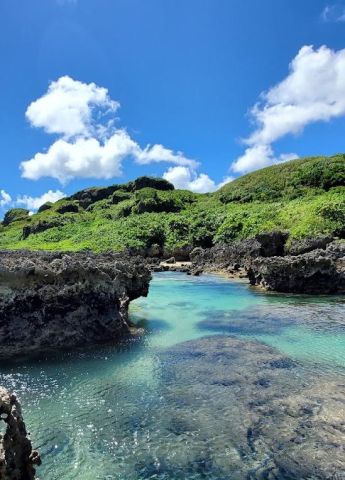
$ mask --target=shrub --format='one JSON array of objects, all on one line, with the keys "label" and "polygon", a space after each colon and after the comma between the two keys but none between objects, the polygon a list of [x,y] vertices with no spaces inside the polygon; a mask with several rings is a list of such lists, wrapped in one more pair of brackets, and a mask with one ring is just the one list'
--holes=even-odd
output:
[{"label": "shrub", "polygon": [[29,216],[29,211],[25,209],[21,208],[15,208],[8,210],[5,215],[3,221],[3,226],[7,226],[16,221],[27,219]]}]

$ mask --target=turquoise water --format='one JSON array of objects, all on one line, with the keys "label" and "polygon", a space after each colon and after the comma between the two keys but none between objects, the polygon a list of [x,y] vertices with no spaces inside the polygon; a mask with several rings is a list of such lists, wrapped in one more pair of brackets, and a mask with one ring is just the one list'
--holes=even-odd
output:
[{"label": "turquoise water", "polygon": [[[146,329],[146,335],[141,339],[116,347],[103,347],[59,354],[53,357],[37,360],[33,359],[0,366],[0,383],[14,390],[21,399],[34,446],[40,450],[43,462],[39,470],[41,480],[124,480],[153,479],[160,480],[178,478],[189,480],[241,478],[215,474],[200,461],[197,469],[190,460],[195,444],[192,431],[186,436],[176,435],[169,426],[170,419],[179,415],[177,406],[166,403],[165,367],[161,354],[181,343],[212,335],[232,335],[244,340],[253,339],[274,347],[280,352],[301,363],[306,370],[317,371],[321,374],[337,373],[343,376],[345,369],[345,304],[341,298],[292,296],[259,293],[251,289],[244,283],[230,281],[215,275],[192,277],[177,273],[161,273],[154,276],[148,297],[139,299],[131,304],[131,320]],[[177,451],[179,471],[177,476],[162,467],[163,458],[173,458]],[[225,438],[218,438],[220,456]]]}]

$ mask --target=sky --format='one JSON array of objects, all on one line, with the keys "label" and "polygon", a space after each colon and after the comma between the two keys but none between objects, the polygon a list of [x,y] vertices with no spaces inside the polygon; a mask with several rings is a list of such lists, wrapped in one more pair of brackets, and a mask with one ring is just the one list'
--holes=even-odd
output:
[{"label": "sky", "polygon": [[315,155],[329,155],[345,151],[345,2],[330,2],[318,0],[0,0],[0,52],[2,63],[0,78],[0,143],[1,147],[0,216],[9,208],[22,207],[34,212],[44,201],[54,201],[86,187],[122,183],[142,175],[162,176],[179,188],[185,188],[198,192],[214,191],[226,182],[251,171],[294,158]]}]

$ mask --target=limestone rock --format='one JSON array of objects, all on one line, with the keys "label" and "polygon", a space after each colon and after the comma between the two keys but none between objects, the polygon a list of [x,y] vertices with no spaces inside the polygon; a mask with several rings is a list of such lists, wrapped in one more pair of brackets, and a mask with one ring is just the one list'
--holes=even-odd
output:
[{"label": "limestone rock", "polygon": [[150,272],[141,259],[113,254],[71,253],[58,253],[15,251],[0,251],[0,357],[33,351],[102,343],[112,343],[129,334],[128,315],[128,305],[131,300],[147,294],[150,277]]},{"label": "limestone rock", "polygon": [[30,439],[28,437],[24,421],[23,420],[20,404],[14,394],[10,394],[6,389],[0,387],[0,422],[5,422],[5,434],[0,436],[0,480],[33,480],[35,477],[35,470],[34,465],[40,465],[41,461],[37,451],[33,451]]}]

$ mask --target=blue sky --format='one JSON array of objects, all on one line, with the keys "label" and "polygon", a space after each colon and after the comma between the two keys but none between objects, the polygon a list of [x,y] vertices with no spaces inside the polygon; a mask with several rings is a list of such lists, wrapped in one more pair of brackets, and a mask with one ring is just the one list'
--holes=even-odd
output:
[{"label": "blue sky", "polygon": [[345,109],[345,4],[312,0],[121,0],[3,0],[0,4],[0,51],[2,60],[0,126],[1,157],[0,207],[4,210],[15,205],[35,209],[42,201],[89,186],[123,182],[144,174],[164,176],[179,186],[201,191],[214,190],[223,181],[263,166],[299,156],[344,152]]}]

